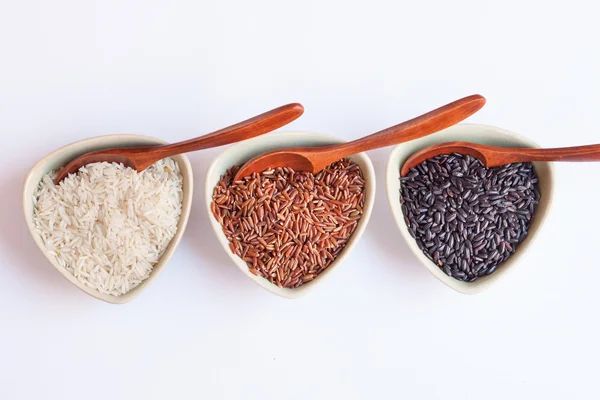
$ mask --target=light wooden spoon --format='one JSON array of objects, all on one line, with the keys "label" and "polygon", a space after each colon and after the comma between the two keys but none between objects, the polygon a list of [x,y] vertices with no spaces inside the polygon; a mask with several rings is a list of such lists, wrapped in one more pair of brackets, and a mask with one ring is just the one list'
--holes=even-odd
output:
[{"label": "light wooden spoon", "polygon": [[553,161],[600,161],[600,144],[581,146],[558,148],[545,149],[533,148],[506,148],[493,146],[489,146],[476,143],[462,142],[457,141],[434,145],[423,149],[409,157],[402,166],[401,172],[401,176],[406,176],[411,168],[413,168],[430,158],[440,155],[456,153],[469,155],[481,161],[485,166],[490,168],[518,162]]},{"label": "light wooden spoon", "polygon": [[483,107],[486,101],[484,97],[477,95],[472,95],[453,102],[432,111],[410,120],[354,141],[340,144],[316,147],[304,147],[281,149],[264,153],[253,158],[244,164],[237,173],[234,180],[238,180],[253,173],[257,173],[276,167],[289,167],[297,171],[317,173],[331,163],[357,153],[397,144],[422,137],[436,132],[451,126],[465,119]]},{"label": "light wooden spoon", "polygon": [[142,171],[159,160],[179,154],[220,146],[244,140],[264,134],[279,128],[291,122],[301,116],[304,111],[303,105],[296,103],[292,103],[272,110],[231,126],[200,137],[177,143],[165,145],[138,147],[105,149],[84,154],[71,161],[60,173],[55,180],[56,185],[64,178],[70,174],[75,173],[83,166],[95,162],[112,162],[121,163],[138,171]]}]

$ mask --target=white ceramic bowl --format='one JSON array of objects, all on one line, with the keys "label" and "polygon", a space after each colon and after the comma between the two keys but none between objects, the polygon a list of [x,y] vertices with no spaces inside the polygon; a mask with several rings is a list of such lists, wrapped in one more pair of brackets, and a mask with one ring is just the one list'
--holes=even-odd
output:
[{"label": "white ceramic bowl", "polygon": [[553,198],[553,174],[551,164],[543,162],[534,163],[539,180],[539,188],[541,195],[540,202],[536,209],[528,236],[518,247],[517,251],[491,275],[483,277],[471,283],[463,282],[448,276],[424,255],[408,231],[401,208],[400,199],[400,169],[406,159],[414,153],[424,148],[435,144],[453,141],[463,141],[507,147],[540,147],[535,143],[524,137],[502,129],[490,126],[473,124],[459,124],[429,136],[395,146],[389,157],[386,174],[386,182],[388,198],[396,223],[409,246],[423,265],[437,278],[448,286],[462,293],[473,294],[486,289],[495,282],[503,277],[517,266],[539,231],[548,213]]},{"label": "white ceramic bowl", "polygon": [[375,193],[375,175],[373,166],[366,154],[362,153],[350,157],[360,168],[367,183],[365,191],[365,202],[363,214],[354,233],[343,250],[327,269],[317,276],[314,280],[294,289],[286,288],[281,288],[262,277],[253,275],[248,269],[247,264],[230,250],[228,241],[219,222],[212,216],[211,207],[213,190],[226,170],[235,165],[240,165],[256,155],[275,149],[303,146],[316,146],[343,143],[344,141],[334,137],[322,134],[303,132],[276,132],[262,136],[233,145],[221,153],[213,162],[207,172],[205,192],[206,206],[210,222],[223,248],[238,268],[248,277],[260,286],[277,295],[288,298],[296,298],[305,294],[332,274],[342,263],[347,257],[362,235],[368,223],[372,209]]},{"label": "white ceramic bowl", "polygon": [[86,286],[67,270],[56,263],[48,256],[41,238],[35,233],[33,221],[33,196],[37,187],[43,176],[51,170],[55,170],[65,165],[71,160],[82,154],[92,151],[106,148],[140,146],[163,144],[167,143],[155,138],[138,135],[106,135],[82,140],[65,146],[46,156],[33,167],[26,177],[23,192],[23,205],[25,218],[31,234],[37,245],[53,266],[60,272],[72,283],[86,293],[96,298],[110,303],[121,304],[129,302],[141,293],[168,263],[181,239],[188,221],[190,212],[193,192],[193,174],[189,160],[183,155],[172,157],[179,165],[183,180],[183,193],[182,212],[178,225],[177,232],[159,261],[154,266],[150,276],[139,285],[125,294],[118,296],[103,294],[92,288]]}]

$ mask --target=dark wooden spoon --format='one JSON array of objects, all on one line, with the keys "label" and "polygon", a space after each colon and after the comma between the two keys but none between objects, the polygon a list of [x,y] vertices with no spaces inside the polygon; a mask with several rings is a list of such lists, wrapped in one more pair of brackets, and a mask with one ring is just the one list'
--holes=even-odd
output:
[{"label": "dark wooden spoon", "polygon": [[179,154],[220,146],[244,140],[264,134],[279,128],[291,122],[301,116],[304,111],[303,105],[296,103],[292,103],[272,110],[231,126],[200,137],[177,143],[165,145],[138,147],[105,149],[84,154],[74,159],[63,169],[55,180],[56,185],[69,174],[76,173],[82,166],[96,162],[112,162],[121,163],[138,171],[142,171],[159,160]]},{"label": "dark wooden spoon", "polygon": [[289,167],[295,170],[316,173],[336,161],[354,154],[383,147],[394,145],[431,134],[456,124],[470,116],[483,107],[486,101],[484,97],[477,95],[472,95],[453,102],[415,118],[354,141],[341,144],[315,147],[304,147],[281,149],[261,154],[253,158],[244,164],[237,173],[234,179],[238,180],[253,173],[277,167]]},{"label": "dark wooden spoon", "polygon": [[415,167],[427,159],[440,155],[456,153],[469,155],[481,161],[485,166],[490,168],[518,162],[553,161],[600,161],[600,144],[560,148],[543,149],[535,148],[508,148],[484,145],[475,143],[463,142],[456,141],[434,145],[423,149],[409,157],[402,166],[401,172],[401,176],[406,176],[410,169]]}]

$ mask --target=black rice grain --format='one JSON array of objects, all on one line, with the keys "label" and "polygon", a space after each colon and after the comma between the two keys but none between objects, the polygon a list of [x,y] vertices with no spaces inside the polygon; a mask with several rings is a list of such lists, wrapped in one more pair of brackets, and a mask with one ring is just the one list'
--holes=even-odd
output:
[{"label": "black rice grain", "polygon": [[492,273],[516,251],[518,244],[526,238],[540,195],[537,185],[538,179],[532,163],[516,163],[489,169],[483,166],[480,161],[470,156],[456,154],[436,156],[423,162],[402,178],[400,199],[407,226],[420,248],[442,271],[458,280],[471,282],[481,277]]}]

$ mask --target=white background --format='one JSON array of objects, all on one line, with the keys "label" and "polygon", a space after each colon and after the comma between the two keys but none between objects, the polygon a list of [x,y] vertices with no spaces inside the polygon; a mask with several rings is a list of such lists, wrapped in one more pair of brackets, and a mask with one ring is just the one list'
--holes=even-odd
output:
[{"label": "white background", "polygon": [[499,126],[525,135],[547,147],[600,142],[598,118],[600,88],[597,15],[590,1],[444,1],[256,0],[252,1],[0,0],[0,195],[0,399],[269,399],[365,398],[372,399],[553,399],[598,398],[597,372],[600,353],[598,229],[600,222],[598,164],[557,164],[554,207],[530,253],[505,281],[477,296],[459,295],[436,280],[411,254],[392,219],[382,178],[389,148],[369,153],[377,172],[377,199],[369,226],[349,261],[329,280],[302,300],[284,300],[258,287],[237,270],[217,242],[206,217],[203,183],[207,166],[222,149],[191,154],[197,188],[187,233],[170,264],[141,296],[125,306],[107,305],[77,290],[44,259],[29,236],[22,214],[21,186],[27,170],[46,153],[75,140],[109,133],[142,133],[174,142],[200,135],[289,102],[302,102],[307,112],[288,128],[317,131],[353,139],[392,125],[466,95],[479,92],[488,98],[487,106],[469,121]]}]

